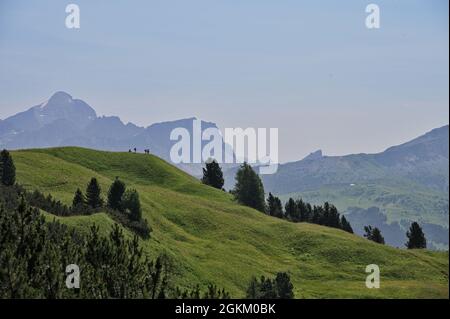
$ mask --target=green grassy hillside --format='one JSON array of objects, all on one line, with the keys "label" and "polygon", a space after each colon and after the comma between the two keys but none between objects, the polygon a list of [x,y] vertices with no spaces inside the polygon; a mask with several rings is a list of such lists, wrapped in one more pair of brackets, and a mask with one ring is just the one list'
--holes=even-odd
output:
[{"label": "green grassy hillside", "polygon": [[[143,208],[143,214],[153,229],[152,238],[141,243],[150,257],[165,251],[173,260],[176,268],[175,284],[186,287],[194,283],[206,284],[212,282],[227,289],[234,297],[243,297],[248,282],[252,275],[273,275],[279,271],[288,271],[291,275],[297,298],[419,298],[448,298],[448,252],[412,251],[401,250],[376,244],[339,230],[304,223],[296,224],[273,218],[251,209],[236,204],[229,194],[203,185],[197,180],[154,156],[139,154],[102,152],[77,148],[59,148],[55,149],[18,151],[12,153],[17,169],[17,181],[30,189],[36,188],[69,204],[76,189],[85,187],[91,177],[97,177],[103,189],[104,197],[111,183],[117,175],[130,186],[139,190]],[[105,213],[89,216],[56,218],[83,230],[94,221],[105,232],[113,222]],[[381,271],[381,288],[369,290],[365,286],[365,267],[369,264],[379,264]]]}]

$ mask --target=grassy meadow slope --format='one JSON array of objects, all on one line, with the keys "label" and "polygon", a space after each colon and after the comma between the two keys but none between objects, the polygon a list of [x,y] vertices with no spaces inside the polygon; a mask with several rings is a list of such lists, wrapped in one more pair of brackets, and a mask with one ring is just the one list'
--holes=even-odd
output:
[{"label": "grassy meadow slope", "polygon": [[[153,229],[152,238],[141,243],[149,256],[164,252],[173,259],[176,273],[175,284],[186,287],[196,283],[206,284],[212,282],[227,289],[234,297],[244,297],[246,286],[252,275],[273,275],[280,270],[289,272],[295,287],[296,298],[424,298],[448,298],[448,252],[408,251],[382,246],[339,230],[305,223],[296,224],[273,218],[251,209],[236,204],[229,194],[203,185],[197,180],[160,159],[151,155],[102,152],[78,148],[56,148],[54,149],[16,151],[12,153],[17,169],[17,181],[30,189],[38,189],[70,204],[75,191],[79,186],[83,190],[91,177],[97,177],[102,187],[104,197],[111,183],[117,175],[129,186],[139,191],[143,208],[143,214]],[[83,231],[94,221],[105,233],[113,222],[105,213],[91,216],[67,217],[56,218]],[[381,288],[369,290],[365,286],[365,267],[369,264],[379,264],[381,271]],[[47,214],[47,218],[55,218]]]}]

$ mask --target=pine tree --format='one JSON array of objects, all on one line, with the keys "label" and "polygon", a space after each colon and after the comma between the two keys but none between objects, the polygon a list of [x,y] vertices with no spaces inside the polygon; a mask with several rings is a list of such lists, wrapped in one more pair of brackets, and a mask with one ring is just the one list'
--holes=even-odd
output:
[{"label": "pine tree", "polygon": [[319,206],[314,205],[312,209],[312,213],[311,222],[314,224],[319,224],[321,219],[321,207]]},{"label": "pine tree", "polygon": [[274,196],[273,196],[270,192],[267,200],[267,204],[268,214],[271,216],[281,218],[283,217],[283,210],[282,206],[281,201],[278,197]]},{"label": "pine tree", "polygon": [[300,222],[305,222],[309,220],[309,216],[307,206],[305,202],[301,199],[300,199],[296,201],[297,209],[298,209],[299,219]]},{"label": "pine tree", "polygon": [[275,197],[275,214],[274,216],[279,218],[283,218],[284,216],[282,204],[281,200],[277,197]]},{"label": "pine tree", "polygon": [[409,249],[422,249],[426,248],[427,244],[426,243],[426,239],[421,227],[420,226],[417,222],[413,222],[410,227],[406,234],[408,238],[408,242],[406,243],[406,247]]},{"label": "pine tree", "polygon": [[330,206],[328,202],[325,202],[323,206],[323,212],[320,224],[322,225],[329,226],[330,226]]},{"label": "pine tree", "polygon": [[293,221],[298,221],[297,206],[295,202],[292,198],[289,198],[288,202],[285,205],[285,213],[287,217],[288,218]]},{"label": "pine tree", "polygon": [[265,207],[264,188],[262,182],[260,178],[255,172],[249,164],[243,163],[236,174],[236,183],[234,188],[232,192],[238,202],[242,204],[253,208],[263,212],[265,211]]},{"label": "pine tree", "polygon": [[293,292],[294,288],[291,282],[290,277],[287,273],[281,272],[277,274],[275,279],[268,278],[261,276],[259,281],[253,276],[247,288],[246,295],[247,299],[294,299],[294,294]]},{"label": "pine tree", "polygon": [[294,294],[293,290],[294,286],[291,282],[290,277],[287,273],[283,272],[279,272],[281,273],[277,273],[275,280],[275,288],[277,292],[277,298],[282,299],[292,299],[294,298]]},{"label": "pine tree", "polygon": [[385,244],[385,242],[384,238],[381,233],[381,232],[376,226],[373,230],[372,235],[373,241],[380,244]]},{"label": "pine tree", "polygon": [[271,216],[275,215],[274,214],[275,206],[275,198],[270,191],[267,200],[267,213]]},{"label": "pine tree", "polygon": [[353,233],[353,230],[350,224],[347,220],[343,214],[341,217],[340,223],[342,231],[343,230],[350,233]]},{"label": "pine tree", "polygon": [[72,204],[72,207],[79,207],[84,205],[85,203],[85,198],[81,190],[80,191],[79,187],[75,193]]},{"label": "pine tree", "polygon": [[337,210],[337,209],[334,205],[330,205],[328,219],[328,226],[336,228],[339,228],[340,226],[340,215]]},{"label": "pine tree", "polygon": [[123,194],[125,193],[126,188],[125,184],[116,177],[115,181],[112,184],[108,192],[107,201],[108,207],[112,208],[110,209],[120,210],[123,208],[121,207]]},{"label": "pine tree", "polygon": [[15,183],[16,175],[16,171],[14,163],[12,158],[10,154],[7,150],[3,150],[0,154],[0,173],[1,183],[6,186],[13,186]]},{"label": "pine tree", "polygon": [[90,207],[95,208],[93,209],[100,208],[103,204],[103,200],[101,197],[101,189],[96,178],[92,178],[87,187],[86,192],[86,202]]},{"label": "pine tree", "polygon": [[380,244],[385,244],[385,241],[383,236],[382,235],[380,230],[376,227],[373,228],[373,227],[369,225],[364,227],[365,232],[364,237],[365,237],[370,240]]},{"label": "pine tree", "polygon": [[306,211],[304,219],[304,221],[309,222],[311,221],[313,217],[312,214],[313,216],[313,211],[312,207],[310,203],[307,203],[306,206]]},{"label": "pine tree", "polygon": [[264,276],[261,277],[260,290],[260,299],[276,299],[277,297],[277,292],[275,286],[275,284],[273,280],[269,278],[265,278]]},{"label": "pine tree", "polygon": [[222,189],[224,182],[223,173],[221,168],[217,162],[217,161],[213,160],[211,161],[206,163],[206,168],[203,168],[203,175],[202,182],[207,185],[211,186],[218,189]]},{"label": "pine tree", "polygon": [[254,276],[252,277],[246,292],[246,298],[249,299],[259,299],[259,291],[260,289],[259,284],[257,279]]},{"label": "pine tree", "polygon": [[136,190],[132,189],[133,190],[128,190],[124,193],[123,198],[123,202],[122,200],[123,207],[130,215],[130,219],[136,221],[140,221],[142,218],[142,211],[138,192]]}]

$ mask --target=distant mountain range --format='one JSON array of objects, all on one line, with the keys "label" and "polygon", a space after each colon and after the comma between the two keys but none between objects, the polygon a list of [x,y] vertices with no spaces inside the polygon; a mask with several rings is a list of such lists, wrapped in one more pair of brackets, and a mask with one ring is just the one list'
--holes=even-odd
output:
[{"label": "distant mountain range", "polygon": [[[395,246],[402,246],[406,240],[405,232],[412,220],[419,221],[428,233],[429,240],[435,248],[448,248],[449,204],[449,125],[433,130],[404,144],[391,147],[383,152],[375,154],[358,154],[343,156],[324,156],[320,150],[299,161],[280,165],[276,174],[262,176],[266,192],[271,192],[280,196],[283,200],[300,197],[313,203],[332,202],[342,211],[346,213],[357,233],[362,234],[364,225],[373,225],[379,227],[385,235],[388,243]],[[230,171],[227,174],[228,188],[234,172]]]},{"label": "distant mountain range", "polygon": [[[170,149],[175,142],[170,140],[170,132],[175,128],[186,128],[190,133],[192,139],[192,123],[195,118],[191,118],[154,124],[144,128],[131,123],[125,124],[117,116],[108,116],[98,117],[94,109],[82,100],[72,98],[72,96],[64,92],[57,92],[47,101],[8,118],[0,122],[0,148],[15,149],[42,148],[61,146],[78,146],[100,150],[117,151],[125,151],[137,149],[140,153],[145,149],[150,149],[151,153],[170,162]],[[178,167],[193,175],[198,176],[202,171],[200,164],[179,164]],[[201,121],[202,130],[213,127],[217,128],[216,124],[208,122]]]},{"label": "distant mountain range", "polygon": [[[357,233],[362,234],[363,226],[370,224],[381,229],[388,243],[395,246],[401,246],[405,241],[404,231],[412,220],[417,220],[423,225],[430,242],[434,248],[448,248],[449,204],[449,125],[436,129],[407,143],[389,148],[384,152],[376,154],[356,154],[344,156],[324,156],[322,151],[316,151],[300,161],[280,165],[276,174],[262,176],[266,192],[272,192],[285,200],[291,197],[300,197],[313,203],[331,202],[347,215]],[[140,153],[145,149],[170,162],[170,149],[175,142],[169,140],[170,132],[175,128],[182,127],[189,131],[192,138],[192,118],[153,124],[147,127],[140,127],[131,123],[125,124],[116,116],[98,117],[94,109],[82,100],[75,99],[65,92],[57,92],[47,101],[8,118],[0,121],[0,148],[14,149],[43,148],[61,146],[77,146],[101,150],[124,151],[136,148]],[[224,166],[225,189],[233,188],[236,165]],[[197,177],[201,176],[202,164],[179,164],[178,167]],[[202,129],[217,128],[215,123],[201,121]]]}]

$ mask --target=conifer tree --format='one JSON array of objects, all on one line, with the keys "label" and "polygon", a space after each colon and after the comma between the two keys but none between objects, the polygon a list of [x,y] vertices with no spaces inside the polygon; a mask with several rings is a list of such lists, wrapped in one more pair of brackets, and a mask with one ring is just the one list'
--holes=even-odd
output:
[{"label": "conifer tree", "polygon": [[336,228],[339,228],[340,226],[340,215],[337,210],[337,209],[334,205],[330,205],[329,209],[328,220],[328,226]]},{"label": "conifer tree", "polygon": [[267,200],[267,204],[268,214],[271,216],[281,218],[283,217],[283,210],[282,206],[281,201],[278,197],[272,195],[270,192]]},{"label": "conifer tree", "polygon": [[72,204],[72,207],[79,207],[85,204],[85,198],[81,190],[80,191],[79,187],[75,193]]},{"label": "conifer tree", "polygon": [[298,216],[297,211],[297,206],[295,202],[292,198],[289,198],[288,202],[285,205],[285,213],[288,218],[293,221],[298,221],[297,216]]},{"label": "conifer tree", "polygon": [[277,197],[275,197],[275,207],[274,216],[279,218],[283,218],[284,216],[282,204],[281,200]]},{"label": "conifer tree", "polygon": [[0,175],[1,183],[6,186],[12,186],[15,184],[16,174],[16,169],[12,158],[10,154],[7,150],[3,150],[0,154]]},{"label": "conifer tree", "polygon": [[116,177],[115,181],[112,184],[108,192],[107,201],[108,207],[112,208],[110,209],[121,210],[122,208],[121,206],[122,202],[122,198],[125,192],[126,188],[125,184]]},{"label": "conifer tree", "polygon": [[274,281],[272,279],[263,277],[262,275],[260,285],[260,299],[276,299],[277,297],[277,293]]},{"label": "conifer tree", "polygon": [[96,178],[92,178],[87,187],[86,192],[86,204],[95,209],[100,207],[103,206],[103,200],[101,197],[101,189]]},{"label": "conifer tree", "polygon": [[304,222],[309,220],[309,216],[307,206],[305,202],[300,198],[300,199],[296,201],[296,204],[298,212],[299,220],[300,222]]},{"label": "conifer tree", "polygon": [[207,185],[211,186],[218,189],[222,189],[224,182],[223,173],[221,168],[215,159],[206,163],[206,168],[203,168],[203,175],[202,182]]},{"label": "conifer tree", "polygon": [[409,249],[422,249],[426,248],[427,244],[426,243],[426,239],[421,227],[420,226],[417,222],[413,222],[410,227],[406,234],[408,241],[405,246]]},{"label": "conifer tree", "polygon": [[327,202],[325,202],[323,206],[323,211],[321,221],[320,223],[321,225],[330,226],[330,204]]},{"label": "conifer tree", "polygon": [[369,225],[364,227],[365,232],[364,237],[365,237],[370,240],[380,244],[385,244],[385,242],[384,238],[381,234],[381,232],[377,227],[373,227]]},{"label": "conifer tree", "polygon": [[136,221],[140,221],[142,218],[142,211],[138,192],[136,190],[132,189],[131,190],[127,190],[124,194],[123,199],[123,207],[130,215],[130,219]]},{"label": "conifer tree", "polygon": [[259,284],[257,279],[253,276],[250,281],[249,285],[246,292],[246,298],[249,299],[259,299]]},{"label": "conifer tree", "polygon": [[277,292],[277,298],[282,299],[292,299],[294,298],[294,294],[293,290],[294,286],[291,282],[289,274],[288,274],[284,272],[279,272],[281,273],[277,273],[275,280],[275,288]]},{"label": "conifer tree", "polygon": [[353,233],[353,230],[350,224],[347,220],[343,214],[341,217],[340,223],[342,231],[343,230],[350,233]]},{"label": "conifer tree", "polygon": [[264,188],[262,182],[260,178],[248,163],[243,163],[239,169],[236,174],[236,183],[234,188],[232,192],[238,202],[242,204],[253,208],[263,212],[265,211],[265,207]]}]

